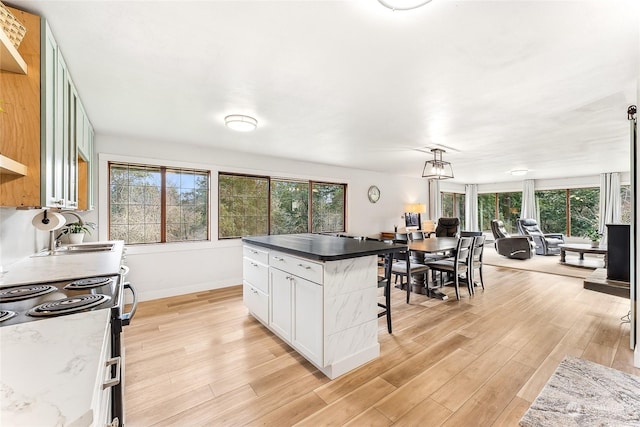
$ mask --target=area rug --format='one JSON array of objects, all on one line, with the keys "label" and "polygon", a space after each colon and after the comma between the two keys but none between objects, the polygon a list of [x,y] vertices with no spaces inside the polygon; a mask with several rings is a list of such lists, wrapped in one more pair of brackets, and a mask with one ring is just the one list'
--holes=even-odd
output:
[{"label": "area rug", "polygon": [[495,250],[492,243],[485,244],[483,259],[483,263],[486,265],[523,270],[540,272],[579,278],[587,278],[593,273],[593,269],[564,265],[559,263],[560,255],[546,256],[537,255],[527,260],[511,259],[498,254]]},{"label": "area rug", "polygon": [[520,425],[524,427],[565,427],[574,426],[578,427],[607,426],[640,426],[640,377],[613,369],[582,359],[570,356],[566,356],[520,421]]}]

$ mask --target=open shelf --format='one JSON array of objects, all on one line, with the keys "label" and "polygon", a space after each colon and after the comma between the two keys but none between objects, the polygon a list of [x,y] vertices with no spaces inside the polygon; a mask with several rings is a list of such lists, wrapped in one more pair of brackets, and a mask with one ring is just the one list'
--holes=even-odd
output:
[{"label": "open shelf", "polygon": [[27,65],[17,50],[2,29],[0,29],[0,70],[2,70],[20,74],[27,74]]},{"label": "open shelf", "polygon": [[27,167],[24,165],[5,156],[0,155],[0,174],[11,174],[25,176],[27,175]]}]

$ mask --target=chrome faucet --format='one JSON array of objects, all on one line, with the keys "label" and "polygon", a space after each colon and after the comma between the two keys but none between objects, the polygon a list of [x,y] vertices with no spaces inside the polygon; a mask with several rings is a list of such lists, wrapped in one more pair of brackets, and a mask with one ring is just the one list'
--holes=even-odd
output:
[{"label": "chrome faucet", "polygon": [[[49,240],[49,253],[53,253],[60,244],[59,238],[62,234],[61,232],[56,238],[55,234],[55,230],[51,230]],[[78,221],[81,226],[85,224],[84,220],[76,213],[72,211],[59,211],[63,215],[68,214],[74,216]]]},{"label": "chrome faucet", "polygon": [[80,225],[84,225],[85,224],[84,221],[79,215],[72,211],[61,211],[60,213],[63,215],[68,214],[73,216],[77,218]]}]

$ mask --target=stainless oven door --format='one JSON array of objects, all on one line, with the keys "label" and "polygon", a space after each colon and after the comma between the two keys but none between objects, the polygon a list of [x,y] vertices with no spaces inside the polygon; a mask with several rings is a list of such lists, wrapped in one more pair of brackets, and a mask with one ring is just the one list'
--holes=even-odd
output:
[{"label": "stainless oven door", "polygon": [[[129,271],[128,267],[122,265],[120,278],[121,280],[121,286],[114,309],[112,317],[112,357],[120,357],[120,382],[112,388],[112,419],[118,418],[120,427],[125,424],[124,416],[125,416],[124,398],[125,384],[125,352],[124,345],[122,341],[122,332],[123,326],[129,325],[135,313],[138,302],[137,296],[134,286],[129,282],[125,281],[126,276]],[[129,290],[133,297],[133,301],[132,306],[129,312],[124,312],[125,300],[124,290]],[[116,366],[112,366],[112,375],[116,375]]]}]

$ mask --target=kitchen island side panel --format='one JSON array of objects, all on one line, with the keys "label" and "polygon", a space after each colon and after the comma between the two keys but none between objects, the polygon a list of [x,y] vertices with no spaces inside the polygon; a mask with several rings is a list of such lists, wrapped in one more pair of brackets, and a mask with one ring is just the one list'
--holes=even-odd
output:
[{"label": "kitchen island side panel", "polygon": [[[288,272],[293,281],[292,296],[297,295],[297,286],[303,286],[299,291],[312,290],[315,285],[321,291],[315,299],[321,306],[321,310],[315,314],[306,311],[300,312],[295,302],[292,303],[292,325],[293,337],[289,339],[287,335],[281,335],[270,320],[278,317],[271,313],[265,326],[289,344],[331,379],[335,378],[360,366],[378,357],[381,352],[377,337],[378,331],[377,300],[378,296],[377,279],[378,275],[377,256],[369,255],[343,259],[322,261],[289,255],[269,247],[256,248],[255,242],[245,242],[245,252],[258,249],[269,252],[268,268]],[[316,329],[303,322],[320,322],[320,340],[314,346],[315,338],[311,338],[315,333],[306,337],[303,331]],[[279,306],[272,301],[276,296],[276,292],[268,292],[269,304],[270,309]],[[294,278],[297,273],[317,279],[316,285],[307,280]],[[316,304],[307,299],[303,304],[303,310],[310,310]],[[314,348],[321,350],[318,354]],[[316,273],[317,267],[321,273]],[[298,273],[292,272],[297,269]]]}]

